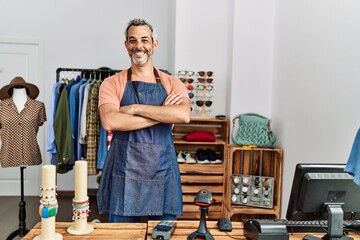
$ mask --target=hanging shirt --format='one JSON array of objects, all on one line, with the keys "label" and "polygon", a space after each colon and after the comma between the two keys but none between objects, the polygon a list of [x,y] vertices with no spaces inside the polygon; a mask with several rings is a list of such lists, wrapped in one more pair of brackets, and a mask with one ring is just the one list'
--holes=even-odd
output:
[{"label": "hanging shirt", "polygon": [[78,160],[85,159],[86,157],[86,144],[82,143],[80,139],[81,125],[81,124],[85,124],[86,126],[86,123],[83,123],[87,120],[85,118],[83,121],[82,116],[82,111],[84,100],[84,96],[85,88],[89,83],[89,81],[87,81],[79,87],[79,107],[78,111],[77,136],[77,152],[76,159]]},{"label": "hanging shirt", "polygon": [[42,163],[42,159],[41,154],[37,140],[37,135],[39,126],[42,126],[46,119],[46,113],[44,103],[32,99],[28,97],[24,109],[20,112],[18,112],[17,108],[12,98],[5,99],[0,102],[0,124],[2,145],[0,151],[0,162],[2,167],[14,167],[23,166],[38,165]]},{"label": "hanging shirt", "polygon": [[85,83],[86,82],[82,80],[80,76],[77,76],[76,80],[74,84],[71,88],[69,95],[69,105],[70,123],[72,135],[72,156],[73,160],[78,160],[77,156],[78,136],[78,128],[77,130],[78,125],[78,121],[79,101],[79,89],[81,85]]},{"label": "hanging shirt", "polygon": [[61,84],[60,80],[53,85],[50,103],[49,109],[49,113],[47,135],[45,144],[46,146],[46,151],[49,152],[51,161],[50,159],[51,164],[56,165],[56,148],[54,130],[53,126],[55,114],[60,94],[59,89],[61,85]]},{"label": "hanging shirt", "polygon": [[97,151],[99,142],[100,130],[100,120],[97,105],[98,107],[98,98],[99,88],[101,83],[100,79],[94,82],[93,87],[89,96],[89,100],[87,108],[87,115],[86,113],[87,119],[86,127],[87,141],[87,157],[86,157],[88,169],[88,175],[93,175],[97,174],[97,167],[96,169],[97,161]]},{"label": "hanging shirt", "polygon": [[55,115],[53,127],[54,127],[54,131],[56,147],[56,155],[57,173],[65,173],[72,169],[74,162],[72,158],[72,142],[70,122],[70,117],[68,105],[68,94],[67,89],[69,89],[68,85],[73,83],[69,83],[63,87],[59,100],[57,108]]}]

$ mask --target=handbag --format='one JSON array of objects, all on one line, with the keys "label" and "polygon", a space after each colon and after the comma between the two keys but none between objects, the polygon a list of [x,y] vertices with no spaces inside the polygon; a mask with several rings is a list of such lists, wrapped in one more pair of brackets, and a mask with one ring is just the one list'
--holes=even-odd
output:
[{"label": "handbag", "polygon": [[[254,145],[260,147],[272,147],[277,139],[274,134],[271,130],[271,125],[270,127],[271,120],[261,115],[254,113],[245,113],[237,116],[233,118],[233,128],[232,139],[233,143],[240,145]],[[237,125],[237,129],[235,129],[235,125]]]}]

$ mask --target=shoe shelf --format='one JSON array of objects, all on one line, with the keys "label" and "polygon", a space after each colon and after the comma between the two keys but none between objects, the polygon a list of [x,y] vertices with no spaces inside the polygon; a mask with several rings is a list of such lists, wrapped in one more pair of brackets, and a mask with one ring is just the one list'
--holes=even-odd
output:
[{"label": "shoe shelf", "polygon": [[[211,151],[217,155],[222,162],[220,163],[197,163],[179,163],[181,177],[183,196],[184,208],[184,216],[180,216],[179,219],[200,219],[200,213],[199,206],[194,204],[194,199],[197,193],[202,189],[207,189],[212,192],[213,198],[213,203],[209,208],[209,219],[218,219],[224,215],[224,201],[225,183],[226,163],[228,154],[227,149],[229,134],[229,119],[201,118],[192,118],[188,124],[175,124],[173,130],[174,144],[177,152],[182,151],[190,154],[193,159],[197,160],[197,155],[200,149],[207,151]],[[202,131],[214,134],[216,137],[216,142],[191,142],[183,140],[184,135],[197,131]]]},{"label": "shoe shelf", "polygon": [[[226,192],[224,201],[225,203],[225,216],[233,220],[238,221],[244,219],[276,219],[280,218],[281,202],[282,171],[283,167],[283,153],[282,149],[276,148],[246,148],[236,145],[230,144],[232,145],[228,145],[228,157],[230,160],[226,170],[227,171],[226,176]],[[236,195],[234,190],[234,186],[238,186],[233,183],[233,174],[241,176],[244,176],[244,180],[248,176],[254,176],[252,179],[259,177],[258,179],[273,179],[273,186],[270,188],[273,192],[272,197],[272,208],[267,208],[260,206],[249,206],[248,203],[242,204],[234,203],[232,199],[234,194],[238,197],[243,193]],[[249,187],[254,189],[255,185],[250,184]],[[243,183],[239,182],[240,190]],[[260,199],[264,196],[259,195]]]}]

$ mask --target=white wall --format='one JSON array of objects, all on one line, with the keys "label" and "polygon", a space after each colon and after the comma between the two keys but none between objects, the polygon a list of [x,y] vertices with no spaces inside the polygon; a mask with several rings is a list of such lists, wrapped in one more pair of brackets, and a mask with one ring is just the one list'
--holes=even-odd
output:
[{"label": "white wall", "polygon": [[234,1],[234,19],[233,36],[232,59],[231,93],[231,116],[246,112],[255,112],[271,118],[272,84],[273,67],[274,11],[274,0],[258,1],[253,1],[241,0],[239,1]]},{"label": "white wall", "polygon": [[[71,0],[56,1],[32,0],[34,1],[18,0],[10,1],[0,0],[0,38],[13,39],[32,39],[40,41],[43,45],[44,61],[44,84],[38,87],[44,96],[44,102],[48,110],[52,86],[56,80],[56,69],[60,67],[67,68],[97,68],[105,66],[115,69],[124,69],[130,67],[130,61],[124,46],[124,31],[129,20],[136,18],[146,19],[157,29],[160,46],[154,56],[154,60],[158,68],[174,70],[174,47],[175,1],[161,0],[148,1],[144,0],[132,1],[119,1],[111,0],[107,1],[85,0],[69,1]],[[66,174],[58,174],[58,186],[60,190],[70,190],[74,188],[73,170]],[[95,187],[95,177],[89,179],[89,187]],[[49,164],[49,156],[46,152],[43,157],[44,163]],[[25,79],[30,82],[37,82],[32,79]],[[10,78],[1,82],[11,82]],[[42,128],[47,129],[47,122]],[[155,7],[155,11],[148,10]]]},{"label": "white wall", "polygon": [[339,163],[346,163],[356,132],[359,127],[360,112],[357,106],[360,101],[360,30],[359,26],[360,18],[360,2],[356,0],[341,1],[335,0],[298,0],[294,1],[278,0],[276,4],[273,92],[272,113],[274,129],[278,136],[279,143],[284,150],[284,170],[282,216],[286,213],[287,202],[289,198],[293,175],[296,163],[320,162]]},{"label": "white wall", "polygon": [[[301,162],[346,162],[354,136],[358,127],[359,112],[355,106],[359,102],[360,48],[360,30],[357,26],[360,21],[360,2],[356,0],[259,0],[255,1],[243,0],[181,0],[177,1],[159,0],[120,1],[110,0],[101,2],[93,0],[68,1],[16,0],[10,1],[0,0],[0,38],[27,38],[38,39],[43,43],[44,61],[44,86],[40,86],[44,94],[45,103],[48,105],[50,98],[49,90],[55,81],[55,72],[58,67],[96,68],[106,66],[121,70],[129,66],[129,61],[123,46],[123,33],[126,23],[134,17],[146,18],[157,28],[161,44],[154,58],[157,66],[175,72],[182,69],[201,70],[211,70],[215,72],[215,87],[214,114],[224,113],[230,117],[242,112],[258,112],[273,119],[273,128],[278,138],[278,145],[284,149],[284,170],[282,216],[286,210],[295,164]],[[67,174],[59,178],[59,189],[71,188],[71,175]]]},{"label": "white wall", "polygon": [[228,86],[231,81],[232,29],[233,13],[232,15],[233,0],[180,0],[176,2],[176,13],[175,58],[175,68],[178,70],[209,71],[214,71],[214,82],[213,80],[214,90],[210,92],[214,96],[210,116],[214,116],[217,114],[228,114],[229,110],[229,90]]}]

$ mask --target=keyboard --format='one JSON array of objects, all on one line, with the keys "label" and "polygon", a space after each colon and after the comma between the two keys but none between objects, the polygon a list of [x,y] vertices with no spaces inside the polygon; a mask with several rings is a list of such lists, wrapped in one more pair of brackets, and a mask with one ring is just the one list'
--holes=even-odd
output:
[{"label": "keyboard", "polygon": [[[289,233],[296,232],[322,232],[326,233],[327,232],[328,222],[327,220],[322,220],[304,221],[300,221],[290,220],[280,219],[282,220],[277,220],[275,221],[280,221],[284,223]],[[359,231],[360,229],[360,220],[345,220],[343,224],[343,227],[349,229],[353,229]]]}]

